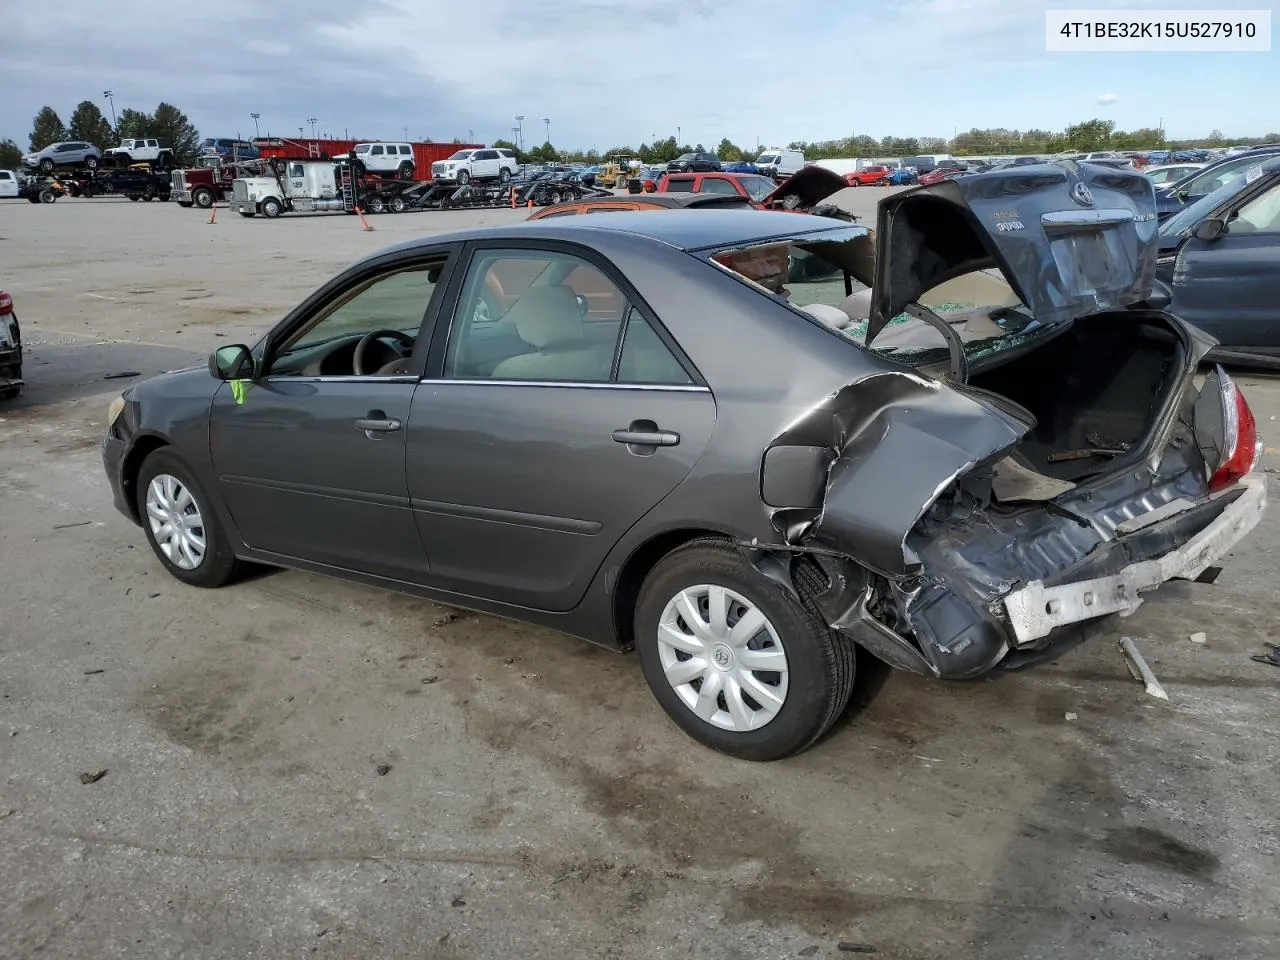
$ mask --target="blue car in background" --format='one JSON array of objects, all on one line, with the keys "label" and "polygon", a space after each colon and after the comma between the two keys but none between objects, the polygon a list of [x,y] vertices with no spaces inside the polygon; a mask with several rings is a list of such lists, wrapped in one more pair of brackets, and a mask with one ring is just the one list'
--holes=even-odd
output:
[{"label": "blue car in background", "polygon": [[903,167],[894,170],[888,177],[889,184],[895,186],[911,185],[916,183],[919,175],[911,168],[907,167]]},{"label": "blue car in background", "polygon": [[734,161],[724,163],[722,167],[723,172],[751,174],[758,174],[762,171],[753,163],[748,161]]},{"label": "blue car in background", "polygon": [[1171,184],[1157,187],[1156,191],[1157,211],[1159,218],[1163,220],[1222,187],[1238,175],[1258,165],[1270,157],[1280,155],[1280,144],[1231,156],[1214,162],[1186,177]]}]

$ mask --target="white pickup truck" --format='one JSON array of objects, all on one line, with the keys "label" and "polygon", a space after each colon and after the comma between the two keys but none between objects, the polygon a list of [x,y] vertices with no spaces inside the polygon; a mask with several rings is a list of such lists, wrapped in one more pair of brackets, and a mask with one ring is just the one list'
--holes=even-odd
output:
[{"label": "white pickup truck", "polygon": [[121,166],[145,162],[150,163],[157,169],[172,169],[175,165],[171,147],[154,138],[129,138],[122,140],[119,146],[113,147],[105,151],[105,156]]},{"label": "white pickup truck", "polygon": [[17,171],[0,169],[0,199],[7,198],[18,198],[20,194],[20,190],[21,180]]}]

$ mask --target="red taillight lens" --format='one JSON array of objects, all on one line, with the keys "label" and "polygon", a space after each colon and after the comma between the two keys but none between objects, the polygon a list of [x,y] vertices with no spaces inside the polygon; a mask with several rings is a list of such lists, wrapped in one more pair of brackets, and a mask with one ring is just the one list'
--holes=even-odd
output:
[{"label": "red taillight lens", "polygon": [[0,315],[5,315],[13,312],[13,305],[11,296],[4,292],[0,291]]},{"label": "red taillight lens", "polygon": [[1214,472],[1209,482],[1209,491],[1212,493],[1230,486],[1251,472],[1257,463],[1261,450],[1255,418],[1243,394],[1231,379],[1222,374],[1222,383],[1227,454],[1221,466]]}]

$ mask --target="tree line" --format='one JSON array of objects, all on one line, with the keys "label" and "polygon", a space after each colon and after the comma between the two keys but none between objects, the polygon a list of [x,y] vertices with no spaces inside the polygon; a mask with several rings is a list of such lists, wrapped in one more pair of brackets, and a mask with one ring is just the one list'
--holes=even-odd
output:
[{"label": "tree line", "polygon": [[[43,106],[35,116],[28,140],[28,152],[36,152],[53,143],[64,141],[82,141],[91,143],[104,150],[116,146],[125,138],[156,138],[171,146],[177,163],[193,166],[199,153],[200,135],[183,111],[171,104],[162,102],[150,113],[126,107],[120,113],[114,127],[94,102],[85,99],[75,109],[66,125],[52,106]],[[0,168],[17,168],[24,153],[13,139],[0,140]]]},{"label": "tree line", "polygon": [[[839,158],[901,157],[924,154],[951,154],[956,156],[1051,155],[1067,152],[1090,152],[1106,150],[1177,150],[1280,143],[1280,133],[1270,133],[1263,137],[1227,137],[1216,128],[1205,138],[1168,139],[1160,128],[1142,128],[1131,131],[1117,130],[1114,120],[1091,119],[1055,132],[1036,128],[1024,131],[1005,128],[975,129],[949,137],[874,137],[864,134],[822,141],[792,141],[787,148],[801,151],[808,160]],[[707,152],[702,143],[678,145],[675,136],[656,142],[617,146],[604,151],[562,151],[547,143],[521,152],[509,141],[495,141],[494,146],[516,150],[521,162],[580,162],[595,163],[611,156],[626,155],[648,164],[665,163],[686,152]],[[741,147],[724,137],[713,152],[723,161],[752,160],[767,148]]]}]

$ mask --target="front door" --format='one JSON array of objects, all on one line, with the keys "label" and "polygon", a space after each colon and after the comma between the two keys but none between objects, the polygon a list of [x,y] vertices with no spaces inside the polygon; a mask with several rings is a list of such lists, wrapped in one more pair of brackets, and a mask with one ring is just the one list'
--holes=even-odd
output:
[{"label": "front door", "polygon": [[655,320],[636,308],[624,282],[611,266],[574,246],[477,249],[464,280],[447,342],[436,337],[426,380],[418,387],[409,428],[408,481],[410,500],[430,558],[432,584],[452,591],[545,610],[564,611],[576,605],[617,540],[684,479],[702,452],[715,422],[714,399]]},{"label": "front door", "polygon": [[409,508],[405,476],[405,444],[415,387],[427,348],[415,349],[444,265],[442,256],[389,266],[370,276],[357,274],[272,337],[264,358],[265,371],[238,398],[229,383],[217,392],[211,413],[211,457],[221,492],[243,539],[250,547],[275,554],[383,576],[420,581],[425,577],[426,557]]},{"label": "front door", "polygon": [[1277,294],[1280,271],[1280,183],[1244,202],[1228,219],[1226,234],[1208,242],[1193,236],[1184,241],[1174,268],[1172,310],[1181,318],[1204,330],[1228,348],[1238,347],[1251,351],[1280,357],[1280,298]]}]

